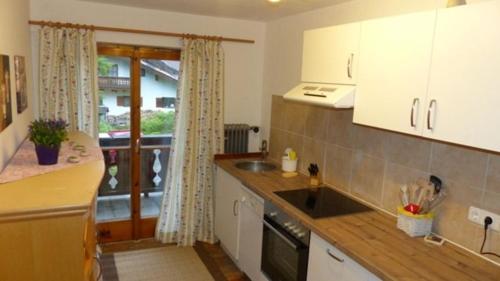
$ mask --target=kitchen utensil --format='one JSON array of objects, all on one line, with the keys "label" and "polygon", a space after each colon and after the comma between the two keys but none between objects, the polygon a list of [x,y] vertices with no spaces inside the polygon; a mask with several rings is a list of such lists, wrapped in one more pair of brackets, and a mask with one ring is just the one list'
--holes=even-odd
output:
[{"label": "kitchen utensil", "polygon": [[310,176],[317,176],[317,175],[319,172],[319,166],[318,168],[317,164],[311,163],[308,169],[308,170],[310,174]]},{"label": "kitchen utensil", "polygon": [[435,208],[441,204],[446,196],[446,192],[442,191],[440,193],[431,200],[428,212],[430,212],[435,209]]},{"label": "kitchen utensil", "polygon": [[400,199],[403,206],[407,206],[410,202],[409,203],[408,186],[406,185],[402,185],[400,189]]},{"label": "kitchen utensil", "polygon": [[422,203],[421,204],[420,211],[419,209],[419,214],[425,214],[429,212],[430,205],[430,201],[428,199],[424,199]]},{"label": "kitchen utensil", "polygon": [[434,189],[435,193],[439,193],[441,191],[442,187],[442,183],[441,179],[436,176],[432,175],[431,174],[429,181],[434,185]]},{"label": "kitchen utensil", "polygon": [[419,197],[416,203],[417,205],[422,206],[423,202],[431,200],[432,197],[434,193],[434,186],[430,184],[425,185],[427,186],[422,187],[420,192]]},{"label": "kitchen utensil", "polygon": [[413,214],[418,214],[420,208],[421,207],[415,204],[411,203],[404,207],[405,210]]},{"label": "kitchen utensil", "polygon": [[416,204],[417,201],[421,190],[421,187],[417,184],[411,184],[410,187],[410,197],[409,201],[410,205],[411,203]]},{"label": "kitchen utensil", "polygon": [[313,163],[311,163],[308,169],[308,170],[310,174],[310,184],[313,186],[318,186],[320,183],[319,172],[319,168],[317,164]]}]

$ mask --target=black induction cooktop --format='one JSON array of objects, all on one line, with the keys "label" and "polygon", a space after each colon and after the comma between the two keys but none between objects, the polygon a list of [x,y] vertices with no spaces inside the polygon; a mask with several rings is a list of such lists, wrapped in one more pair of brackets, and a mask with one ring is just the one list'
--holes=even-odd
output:
[{"label": "black induction cooktop", "polygon": [[362,212],[372,211],[372,209],[328,187],[321,187],[317,188],[308,188],[295,190],[279,191],[274,193],[279,196],[294,206],[313,218],[321,218],[345,215]]}]

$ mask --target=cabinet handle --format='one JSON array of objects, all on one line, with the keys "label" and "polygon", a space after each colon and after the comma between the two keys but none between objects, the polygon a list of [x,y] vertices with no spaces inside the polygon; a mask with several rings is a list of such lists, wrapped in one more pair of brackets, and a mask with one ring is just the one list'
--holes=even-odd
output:
[{"label": "cabinet handle", "polygon": [[414,120],[414,113],[416,105],[419,104],[419,98],[414,98],[413,101],[411,111],[410,121],[411,127],[416,128],[416,122]]},{"label": "cabinet handle", "polygon": [[237,211],[237,207],[236,209],[238,202],[238,200],[234,200],[233,205],[233,215],[236,216],[238,215]]},{"label": "cabinet handle", "polygon": [[330,252],[330,249],[327,249],[326,251],[328,255],[337,261],[343,263],[344,261],[344,259],[342,259],[336,256]]},{"label": "cabinet handle", "polygon": [[347,74],[349,79],[352,79],[352,63],[354,58],[354,54],[352,53],[351,53],[348,59],[347,68]]},{"label": "cabinet handle", "polygon": [[436,117],[432,116],[431,115],[433,110],[435,113],[435,106],[437,101],[434,99],[432,99],[429,104],[427,115],[427,128],[428,130],[432,130],[434,129],[432,125],[431,124],[431,116],[433,120]]}]

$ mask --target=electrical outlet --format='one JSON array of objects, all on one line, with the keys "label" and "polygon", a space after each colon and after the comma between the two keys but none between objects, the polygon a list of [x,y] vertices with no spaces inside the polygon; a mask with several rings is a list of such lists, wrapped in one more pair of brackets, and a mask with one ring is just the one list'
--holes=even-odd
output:
[{"label": "electrical outlet", "polygon": [[493,222],[489,227],[489,229],[500,231],[500,215],[484,210],[478,208],[473,206],[472,205],[469,209],[468,218],[469,220],[482,226],[484,226],[484,221],[485,217],[489,217],[488,216],[492,218]]}]

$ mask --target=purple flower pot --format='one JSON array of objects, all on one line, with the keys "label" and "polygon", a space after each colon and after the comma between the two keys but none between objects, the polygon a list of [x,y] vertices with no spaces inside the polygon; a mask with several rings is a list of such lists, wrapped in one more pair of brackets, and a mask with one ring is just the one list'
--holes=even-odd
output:
[{"label": "purple flower pot", "polygon": [[57,164],[58,160],[59,153],[60,147],[49,147],[41,145],[35,145],[36,154],[38,159],[38,164],[41,165],[52,165]]}]

